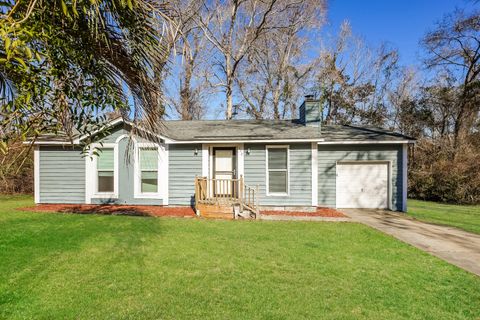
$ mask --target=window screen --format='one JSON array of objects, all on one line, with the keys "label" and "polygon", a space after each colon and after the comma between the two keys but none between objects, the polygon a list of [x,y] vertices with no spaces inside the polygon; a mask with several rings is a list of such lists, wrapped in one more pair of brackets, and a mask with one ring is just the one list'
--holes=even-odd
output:
[{"label": "window screen", "polygon": [[139,151],[140,165],[141,193],[158,193],[158,152],[156,148],[141,148]]},{"label": "window screen", "polygon": [[113,149],[101,149],[98,153],[97,166],[97,170],[98,192],[114,192],[114,154]]},{"label": "window screen", "polygon": [[288,148],[267,148],[268,156],[268,189],[269,193],[288,193]]}]

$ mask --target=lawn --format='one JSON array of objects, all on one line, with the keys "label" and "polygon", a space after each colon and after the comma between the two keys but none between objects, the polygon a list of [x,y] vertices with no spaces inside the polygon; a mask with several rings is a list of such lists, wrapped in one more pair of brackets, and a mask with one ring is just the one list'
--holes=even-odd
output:
[{"label": "lawn", "polygon": [[428,222],[456,227],[474,233],[480,234],[480,206],[454,205],[408,199],[408,215],[416,219]]},{"label": "lawn", "polygon": [[209,319],[282,319],[305,318],[342,319],[478,319],[480,315],[480,278],[374,230],[355,223],[274,222],[258,221],[217,221],[181,218],[165,218],[39,213],[15,211],[16,207],[31,205],[31,199],[24,197],[0,197],[0,318],[19,319],[160,319],[204,318]]}]

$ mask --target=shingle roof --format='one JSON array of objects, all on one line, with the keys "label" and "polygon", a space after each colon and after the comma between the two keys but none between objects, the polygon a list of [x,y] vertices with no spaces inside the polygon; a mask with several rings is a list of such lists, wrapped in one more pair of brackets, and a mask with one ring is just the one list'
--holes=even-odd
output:
[{"label": "shingle roof", "polygon": [[199,140],[203,141],[212,140],[265,140],[274,139],[278,140],[285,139],[320,139],[320,133],[317,127],[306,126],[295,121],[249,120],[200,120],[196,121],[164,121],[165,131],[164,135],[174,140],[183,141]]},{"label": "shingle roof", "polygon": [[363,127],[348,125],[323,125],[322,128],[322,137],[326,141],[386,141],[407,140],[412,141],[416,139],[410,137],[381,128],[375,127]]},{"label": "shingle roof", "polygon": [[240,140],[308,140],[337,141],[356,141],[369,140],[378,141],[413,140],[412,138],[383,129],[370,127],[362,127],[339,125],[322,125],[320,131],[318,127],[310,126],[306,126],[296,120],[283,120],[281,121],[269,120],[199,120],[197,121],[168,121],[164,122],[165,130],[164,135],[171,139],[178,141],[204,141],[213,140],[217,141]]},{"label": "shingle roof", "polygon": [[[305,126],[297,120],[195,120],[191,121],[175,120],[170,121],[164,121],[160,127],[159,131],[161,135],[178,142],[195,141],[226,141],[281,140],[339,142],[342,141],[394,141],[414,140],[414,139],[397,133],[380,128],[370,127],[364,127],[345,125],[322,125],[320,130],[314,126]],[[39,137],[38,141],[50,141],[54,142],[69,141],[65,134],[60,133],[56,135],[50,134],[43,135]]]}]

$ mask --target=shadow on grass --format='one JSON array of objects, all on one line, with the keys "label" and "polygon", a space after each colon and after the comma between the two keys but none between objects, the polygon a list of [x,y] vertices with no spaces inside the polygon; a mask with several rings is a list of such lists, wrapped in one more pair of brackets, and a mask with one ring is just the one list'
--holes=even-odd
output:
[{"label": "shadow on grass", "polygon": [[140,216],[147,217],[167,216],[174,217],[193,217],[196,215],[192,207],[171,207],[155,206],[133,205],[115,205],[109,204],[87,205],[63,204],[40,204],[36,206],[18,209],[23,211],[44,212],[71,213],[78,214],[89,214],[112,215]]}]

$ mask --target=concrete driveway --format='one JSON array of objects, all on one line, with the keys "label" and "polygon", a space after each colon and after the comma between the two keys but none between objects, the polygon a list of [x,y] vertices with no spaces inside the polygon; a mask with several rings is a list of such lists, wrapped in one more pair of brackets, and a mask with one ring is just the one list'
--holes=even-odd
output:
[{"label": "concrete driveway", "polygon": [[352,221],[359,222],[379,230],[396,238],[412,245],[457,266],[480,276],[480,235],[474,234],[454,228],[422,222],[409,218],[401,214],[381,210],[367,209],[342,209],[342,211],[352,218]]}]

